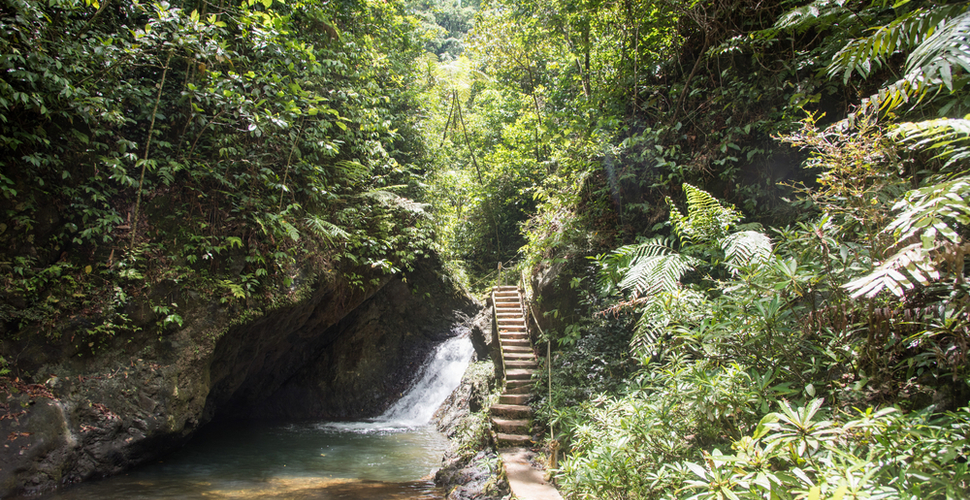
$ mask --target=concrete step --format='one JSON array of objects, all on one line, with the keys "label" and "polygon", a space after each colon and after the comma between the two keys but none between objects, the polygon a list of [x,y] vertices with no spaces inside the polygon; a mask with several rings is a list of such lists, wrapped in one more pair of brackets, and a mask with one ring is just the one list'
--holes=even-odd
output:
[{"label": "concrete step", "polygon": [[532,353],[533,351],[531,347],[527,346],[522,346],[513,345],[509,346],[505,346],[504,351],[507,352],[515,352]]},{"label": "concrete step", "polygon": [[532,383],[531,379],[510,379],[506,381],[506,391],[504,392],[509,392],[509,388],[531,387],[533,383]]},{"label": "concrete step", "polygon": [[526,405],[504,404],[499,403],[491,405],[491,414],[496,417],[511,419],[527,419],[531,418],[532,412],[531,408]]},{"label": "concrete step", "polygon": [[500,404],[521,405],[526,405],[531,398],[532,398],[532,394],[527,393],[519,394],[511,394],[505,393],[500,396],[499,401]]},{"label": "concrete step", "polygon": [[511,346],[525,347],[529,347],[529,341],[526,339],[513,339],[509,340],[501,340],[503,348]]},{"label": "concrete step", "polygon": [[506,380],[531,380],[532,376],[534,370],[530,369],[522,368],[510,368],[506,370]]},{"label": "concrete step", "polygon": [[[533,385],[531,381],[508,381],[506,384],[505,394],[531,394],[532,388],[533,390]],[[510,386],[508,382],[527,382],[526,384],[515,386],[511,385]]]},{"label": "concrete step", "polygon": [[526,435],[515,434],[497,433],[498,447],[530,446],[532,441],[530,436]]},{"label": "concrete step", "polygon": [[534,355],[530,352],[509,352],[507,349],[504,353],[505,361],[514,361],[535,360]]},{"label": "concrete step", "polygon": [[492,421],[495,427],[501,432],[512,434],[528,434],[529,428],[531,424],[530,420],[526,419],[506,419],[493,416]]},{"label": "concrete step", "polygon": [[509,369],[516,369],[520,368],[527,369],[538,369],[538,363],[533,360],[525,360],[505,359],[505,366]]}]

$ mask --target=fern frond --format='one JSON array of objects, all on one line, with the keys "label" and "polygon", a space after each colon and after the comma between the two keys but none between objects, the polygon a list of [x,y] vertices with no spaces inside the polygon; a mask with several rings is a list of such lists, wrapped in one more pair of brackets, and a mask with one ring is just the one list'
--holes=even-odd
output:
[{"label": "fern frond", "polygon": [[590,259],[596,262],[600,269],[597,283],[601,292],[608,296],[621,280],[636,258],[663,255],[676,252],[674,248],[675,241],[661,237],[656,237],[641,243],[622,246],[608,254],[598,256]]},{"label": "fern frond", "polygon": [[[907,74],[922,74],[925,79],[930,80],[940,79],[949,91],[957,90],[953,78],[955,68],[962,70],[963,74],[970,73],[970,46],[968,42],[970,38],[970,11],[966,11],[966,6],[962,4],[960,14],[945,22],[941,29],[935,31],[911,53],[907,61]],[[949,9],[939,9],[948,13],[952,12],[953,6]]]},{"label": "fern frond", "polygon": [[[850,120],[866,114],[877,112],[889,113],[908,103],[918,104],[944,95],[952,100],[940,110],[941,114],[962,99],[964,105],[970,104],[970,100],[959,92],[970,80],[970,12],[963,3],[951,6],[937,7],[921,11],[924,18],[921,23],[914,22],[908,26],[908,41],[920,40],[907,59],[906,72],[904,76],[863,101]],[[860,65],[869,64],[863,60],[868,53],[862,50],[858,55]],[[927,32],[920,33],[921,28]],[[849,68],[843,64],[842,69]]]},{"label": "fern frond", "polygon": [[970,176],[964,176],[950,181],[911,191],[893,207],[901,213],[882,231],[893,235],[898,245],[906,245],[867,275],[844,285],[851,293],[853,298],[866,297],[873,298],[885,289],[899,297],[917,284],[926,285],[941,279],[941,271],[947,263],[956,275],[957,281],[963,281],[963,256],[967,247],[963,242],[960,229],[970,226]]},{"label": "fern frond", "polygon": [[335,163],[334,168],[345,177],[354,180],[362,180],[369,172],[369,168],[359,162],[347,160],[343,160]]},{"label": "fern frond", "polygon": [[918,237],[924,250],[929,251],[936,247],[938,238],[942,238],[944,243],[960,244],[962,240],[957,226],[970,226],[970,205],[967,200],[970,195],[970,177],[965,176],[954,180],[908,192],[906,197],[894,206],[894,210],[902,211],[886,228],[884,232],[892,234],[898,242],[907,242]]},{"label": "fern frond", "polygon": [[413,213],[423,214],[429,205],[424,203],[420,203],[386,190],[371,190],[361,194],[361,196],[373,199],[387,206],[395,206]]},{"label": "fern frond", "polygon": [[305,220],[306,225],[315,233],[325,239],[327,243],[333,245],[336,240],[346,240],[350,235],[347,231],[332,223],[323,219],[316,215],[309,215]]},{"label": "fern frond", "polygon": [[717,241],[726,234],[729,228],[741,219],[740,214],[731,205],[725,206],[709,193],[684,182],[683,187],[686,195],[688,211],[686,216],[682,215],[672,203],[670,218],[676,232],[681,238],[698,243],[711,242]]},{"label": "fern frond", "polygon": [[838,0],[817,0],[807,5],[793,9],[780,16],[774,26],[773,30],[792,30],[803,32],[813,28],[825,29],[833,25],[840,19],[851,12],[844,7],[844,1]]},{"label": "fern frond", "polygon": [[622,246],[611,252],[617,256],[633,258],[644,257],[649,257],[668,254],[675,251],[675,242],[671,239],[660,237],[656,237],[641,243]]},{"label": "fern frond", "polygon": [[618,285],[621,290],[631,291],[634,297],[649,295],[676,290],[679,286],[680,280],[685,273],[693,269],[697,261],[689,256],[678,254],[669,254],[647,257],[640,257],[633,260]]},{"label": "fern frond", "polygon": [[633,352],[641,356],[654,356],[659,350],[659,345],[664,336],[666,324],[663,319],[653,315],[649,312],[644,312],[638,320],[633,336],[630,341],[630,347]]},{"label": "fern frond", "polygon": [[949,18],[959,14],[966,8],[963,6],[948,6],[928,9],[923,8],[901,15],[888,24],[880,27],[871,35],[865,38],[852,40],[835,55],[827,70],[830,77],[835,77],[842,73],[843,82],[847,83],[853,73],[858,73],[864,80],[872,73],[885,66],[890,57],[897,53],[915,48],[925,41]]},{"label": "fern frond", "polygon": [[630,344],[633,351],[640,356],[654,356],[662,350],[664,341],[671,336],[678,327],[697,323],[707,315],[707,307],[709,302],[704,294],[689,288],[679,288],[675,290],[660,293],[651,297],[642,309]]},{"label": "fern frond", "polygon": [[772,252],[772,242],[768,236],[758,231],[740,231],[728,236],[721,241],[721,247],[725,251],[726,263],[733,273],[737,273],[740,269],[759,266],[767,261]]}]

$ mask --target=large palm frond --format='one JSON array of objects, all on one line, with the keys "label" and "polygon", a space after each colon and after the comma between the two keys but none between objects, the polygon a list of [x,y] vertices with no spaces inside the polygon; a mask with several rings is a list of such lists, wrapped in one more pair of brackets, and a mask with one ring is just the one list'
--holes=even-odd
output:
[{"label": "large palm frond", "polygon": [[[947,19],[928,31],[908,56],[904,76],[863,101],[856,115],[878,111],[885,113],[899,110],[906,103],[918,104],[932,100],[944,99],[938,114],[944,115],[959,103],[965,107],[970,103],[970,98],[960,92],[970,79],[970,14],[965,3],[955,6],[936,7],[927,13],[927,22],[942,18]],[[852,68],[866,67],[865,57],[877,59],[886,52],[883,46],[887,44],[868,44],[864,47],[860,47],[853,60],[853,66],[840,69],[851,73]],[[830,73],[839,71],[840,67],[830,68]],[[861,50],[869,47],[870,51]]]},{"label": "large palm frond", "polygon": [[970,120],[945,118],[918,122],[910,122],[901,124],[894,134],[895,137],[911,145],[914,149],[936,151],[936,158],[946,161],[944,166],[949,167],[970,158]]},{"label": "large palm frond", "polygon": [[940,28],[947,19],[961,14],[966,6],[943,6],[931,8],[921,8],[901,15],[888,24],[880,27],[868,37],[852,40],[835,55],[827,70],[830,77],[834,78],[841,74],[846,84],[854,73],[864,78],[883,67],[891,57],[900,52],[917,48]]},{"label": "large palm frond", "polygon": [[905,245],[869,273],[844,285],[855,297],[874,297],[884,290],[888,290],[894,295],[900,297],[918,284],[925,286],[942,279],[943,271],[948,266],[953,279],[959,283],[964,282],[964,257],[970,250],[970,245],[964,244],[960,228],[970,226],[970,177],[965,176],[947,182],[912,191],[893,208],[901,212],[884,231],[893,235],[898,245]]}]

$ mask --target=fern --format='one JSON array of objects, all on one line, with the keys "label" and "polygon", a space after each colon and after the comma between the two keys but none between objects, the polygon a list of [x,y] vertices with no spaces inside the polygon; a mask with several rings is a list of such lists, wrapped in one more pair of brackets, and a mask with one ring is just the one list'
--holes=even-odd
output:
[{"label": "fern", "polygon": [[[698,325],[708,313],[710,302],[704,290],[699,287],[686,286],[681,282],[684,275],[705,263],[699,259],[677,251],[677,241],[667,238],[657,237],[638,244],[623,246],[608,255],[594,258],[601,265],[600,280],[601,291],[608,294],[614,287],[629,294],[630,299],[614,306],[611,310],[635,306],[639,308],[640,316],[631,345],[632,350],[642,356],[654,356],[662,349],[664,339],[675,336],[687,325]],[[747,230],[729,234],[728,230],[740,220],[740,214],[732,207],[723,205],[709,193],[688,184],[684,184],[687,201],[687,216],[682,215],[672,204],[670,218],[681,240],[690,240],[699,245],[723,249],[726,255],[725,264],[735,272],[767,262],[772,252],[771,239],[757,231]]]},{"label": "fern", "polygon": [[733,206],[724,206],[714,197],[709,193],[684,182],[683,187],[686,195],[688,209],[686,217],[667,199],[671,207],[670,219],[674,226],[674,230],[682,239],[698,243],[709,243],[716,242],[726,234],[730,227],[739,221],[741,217]]},{"label": "fern", "polygon": [[687,288],[681,288],[667,292],[664,292],[655,296],[646,304],[638,321],[630,345],[634,353],[642,357],[656,355],[662,350],[663,342],[674,334],[678,327],[697,322],[706,316],[708,300],[703,293]]},{"label": "fern", "polygon": [[914,288],[916,284],[927,285],[932,281],[939,279],[939,273],[926,259],[920,243],[915,243],[905,247],[880,265],[869,274],[843,285],[855,299],[862,297],[872,298],[887,288],[894,296],[903,297],[906,291]]},{"label": "fern", "polygon": [[387,206],[397,207],[416,214],[423,214],[429,205],[415,201],[405,197],[400,196],[388,190],[372,190],[361,194],[360,196],[373,199]]},{"label": "fern", "polygon": [[364,165],[356,161],[343,160],[337,162],[333,165],[336,171],[343,175],[345,177],[354,181],[359,181],[366,177],[370,173],[370,169]]},{"label": "fern", "polygon": [[910,54],[907,63],[907,74],[920,75],[926,80],[941,80],[948,90],[952,92],[960,89],[966,81],[965,77],[959,85],[954,85],[954,68],[960,69],[965,74],[970,72],[970,47],[967,42],[970,37],[970,13],[965,5],[939,9],[942,14],[952,14],[955,8],[962,12],[946,22],[940,29],[934,32]]},{"label": "fern", "polygon": [[884,231],[893,234],[897,242],[904,242],[918,237],[922,243],[922,249],[929,250],[935,248],[938,236],[948,243],[957,244],[961,242],[961,237],[953,223],[970,227],[970,206],[966,200],[970,193],[970,177],[962,177],[952,181],[912,191],[901,201],[894,206],[894,210],[902,210],[896,218]]},{"label": "fern", "polygon": [[951,6],[941,6],[920,10],[879,29],[872,40],[852,42],[847,45],[829,68],[830,76],[842,72],[845,80],[854,70],[867,77],[873,60],[877,65],[899,49],[915,44],[907,59],[905,75],[863,101],[851,119],[873,112],[890,113],[909,103],[917,104],[943,97],[949,100],[939,109],[941,116],[957,104],[970,105],[970,100],[958,92],[967,84],[970,71],[970,16],[965,3]]},{"label": "fern", "polygon": [[638,258],[633,261],[631,266],[627,271],[622,281],[618,285],[620,289],[631,291],[634,297],[646,296],[676,290],[679,286],[680,280],[685,273],[693,269],[697,261],[690,257],[677,253]]},{"label": "fern", "polygon": [[305,220],[306,224],[312,231],[325,239],[327,243],[333,245],[336,240],[347,240],[350,235],[347,231],[334,224],[327,221],[316,215],[309,215]]},{"label": "fern", "polygon": [[603,295],[609,295],[619,282],[623,280],[634,259],[641,257],[645,257],[668,254],[675,252],[675,242],[665,238],[657,237],[642,243],[623,246],[606,255],[600,255],[591,259],[596,262],[600,270],[598,277],[598,285]]},{"label": "fern", "polygon": [[844,6],[844,1],[836,0],[818,0],[805,6],[794,9],[781,16],[776,23],[775,27],[779,29],[795,29],[799,31],[805,31],[811,28],[827,28],[833,25],[835,20],[850,12]]},{"label": "fern", "polygon": [[767,262],[772,252],[772,246],[771,239],[766,235],[758,231],[741,231],[729,235],[721,241],[721,247],[725,253],[725,263],[735,274],[742,269],[759,266]]}]

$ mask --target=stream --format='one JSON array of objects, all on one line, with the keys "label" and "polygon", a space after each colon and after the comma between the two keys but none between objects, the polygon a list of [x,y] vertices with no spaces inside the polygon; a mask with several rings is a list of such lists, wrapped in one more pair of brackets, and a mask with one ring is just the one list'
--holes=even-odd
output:
[{"label": "stream", "polygon": [[113,477],[85,483],[38,498],[63,500],[194,499],[232,499],[255,498],[282,499],[443,499],[443,492],[432,482],[449,441],[430,424],[434,412],[457,386],[472,356],[473,349],[469,337],[463,336],[450,339],[439,345],[410,390],[381,416],[369,421],[278,423],[252,422],[210,424],[183,448],[154,462]]}]

